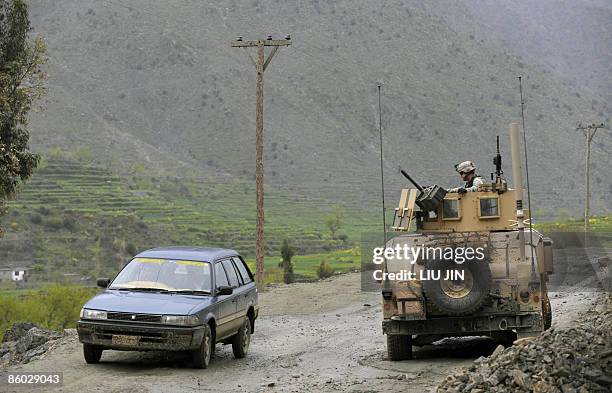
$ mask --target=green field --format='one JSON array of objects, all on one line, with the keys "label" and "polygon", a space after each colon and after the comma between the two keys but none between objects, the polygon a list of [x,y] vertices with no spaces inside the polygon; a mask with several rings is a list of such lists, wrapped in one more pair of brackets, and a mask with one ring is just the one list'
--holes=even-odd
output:
[{"label": "green field", "polygon": [[[6,236],[0,240],[0,268],[8,265],[33,267],[46,281],[63,281],[63,274],[70,273],[86,275],[112,275],[136,252],[157,246],[176,245],[215,246],[236,249],[248,258],[254,257],[255,207],[254,182],[238,179],[227,179],[188,172],[181,176],[148,176],[142,167],[135,166],[128,175],[119,175],[72,158],[55,157],[45,160],[32,178],[21,189],[16,199],[8,204],[8,214],[0,218],[0,224],[6,231]],[[362,232],[369,230],[378,223],[378,212],[356,207],[348,209],[340,203],[306,197],[266,186],[266,263],[273,273],[282,240],[289,239],[305,267],[296,267],[296,274],[305,278],[313,278],[314,268],[323,258],[338,264],[338,271],[350,270],[343,259],[334,253],[356,247]],[[325,220],[336,211],[343,213],[338,230],[332,233]]]},{"label": "green field", "polygon": [[[334,251],[326,253],[320,253],[304,255],[297,255],[293,257],[292,262],[294,266],[294,272],[296,276],[296,280],[305,281],[313,281],[318,279],[317,274],[317,268],[322,261],[326,262],[334,268],[336,273],[344,273],[358,271],[360,270],[361,256],[359,247],[354,248]],[[266,283],[283,282],[283,272],[279,265],[281,261],[280,257],[266,257],[264,263],[266,278]],[[251,270],[255,272],[255,258],[247,258],[247,262]]]},{"label": "green field", "polygon": [[[570,220],[550,222],[551,223],[544,223],[535,225],[536,228],[544,232],[571,231],[580,232],[584,231],[584,219],[570,219]],[[589,229],[593,232],[605,232],[612,233],[612,216],[603,216],[599,217],[591,217],[589,221]]]}]

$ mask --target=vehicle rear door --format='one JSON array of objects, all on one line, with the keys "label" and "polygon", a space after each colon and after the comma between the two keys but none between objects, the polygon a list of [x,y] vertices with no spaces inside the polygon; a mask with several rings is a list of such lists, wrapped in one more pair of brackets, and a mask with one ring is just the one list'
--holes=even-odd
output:
[{"label": "vehicle rear door", "polygon": [[241,279],[242,284],[238,304],[239,309],[244,310],[245,314],[248,310],[249,306],[257,304],[255,285],[252,274],[251,274],[243,260],[239,257],[233,257],[234,266],[236,267],[238,272]]},{"label": "vehicle rear door", "polygon": [[[237,311],[237,305],[235,296],[232,294],[230,295],[216,295],[216,301],[218,313],[217,318],[217,339],[225,338],[233,333],[233,325],[232,323]],[[221,261],[217,261],[214,266],[215,284],[215,290],[223,286],[231,286],[229,282],[228,277]]]}]

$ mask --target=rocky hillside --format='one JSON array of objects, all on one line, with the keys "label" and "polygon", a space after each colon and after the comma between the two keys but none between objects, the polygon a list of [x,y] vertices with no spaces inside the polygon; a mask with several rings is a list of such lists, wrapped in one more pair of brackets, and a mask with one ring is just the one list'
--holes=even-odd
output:
[{"label": "rocky hillside", "polygon": [[[96,163],[125,170],[142,164],[151,172],[181,172],[186,166],[211,174],[252,180],[254,169],[254,70],[244,50],[230,48],[230,41],[239,34],[249,38],[292,35],[293,46],[281,49],[266,73],[266,154],[267,182],[302,194],[344,201],[348,205],[376,206],[379,188],[376,82],[383,82],[383,107],[388,197],[394,200],[405,182],[397,172],[398,165],[408,169],[423,183],[456,184],[453,163],[472,158],[485,176],[491,173],[496,134],[502,136],[502,151],[509,166],[508,123],[520,120],[517,75],[524,76],[532,187],[534,208],[542,216],[552,217],[561,209],[578,215],[582,206],[583,138],[573,129],[578,121],[608,120],[610,113],[590,90],[563,84],[561,77],[499,45],[480,30],[457,29],[453,24],[418,3],[395,1],[383,3],[342,0],[334,2],[228,1],[205,3],[188,0],[178,2],[66,0],[51,1],[31,0],[33,33],[45,36],[49,47],[49,95],[45,110],[35,115],[32,122],[33,145],[39,152],[58,148],[68,153],[87,147]],[[612,191],[608,175],[612,140],[602,135],[593,142],[592,208],[597,214],[611,211],[611,203],[603,197]],[[480,23],[459,8],[467,23]]]},{"label": "rocky hillside", "polygon": [[[455,28],[477,30],[498,41],[498,45],[514,51],[528,61],[538,65],[570,84],[574,88],[588,89],[594,94],[600,96],[596,99],[607,104],[609,117],[612,94],[611,66],[612,62],[612,3],[604,0],[541,0],[534,2],[519,0],[498,1],[494,0],[471,0],[462,2],[463,12],[456,12],[457,2],[443,1],[424,2],[424,6],[443,18]],[[473,23],[464,23],[463,14]],[[601,112],[600,117],[607,116]]]}]

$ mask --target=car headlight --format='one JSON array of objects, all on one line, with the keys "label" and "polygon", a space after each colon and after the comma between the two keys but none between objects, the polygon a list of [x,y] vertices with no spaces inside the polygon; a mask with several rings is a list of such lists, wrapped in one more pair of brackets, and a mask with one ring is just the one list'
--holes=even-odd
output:
[{"label": "car headlight", "polygon": [[83,319],[107,319],[107,313],[106,311],[94,310],[84,308],[81,310],[80,317]]},{"label": "car headlight", "polygon": [[164,324],[174,325],[191,326],[195,326],[199,324],[199,320],[197,316],[193,315],[163,315],[161,321]]}]

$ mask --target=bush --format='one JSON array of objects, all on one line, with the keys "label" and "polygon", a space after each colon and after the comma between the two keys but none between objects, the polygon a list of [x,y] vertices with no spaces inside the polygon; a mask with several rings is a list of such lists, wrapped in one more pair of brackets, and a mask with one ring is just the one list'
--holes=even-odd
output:
[{"label": "bush", "polygon": [[288,239],[284,238],[281,248],[281,252],[282,260],[281,264],[283,268],[283,280],[285,284],[289,284],[294,282],[294,274],[293,269],[292,258],[295,254],[295,250],[289,243]]},{"label": "bush", "polygon": [[30,221],[34,224],[38,225],[42,223],[42,219],[41,215],[37,214],[34,214],[34,215],[30,217]]},{"label": "bush", "polygon": [[78,319],[81,307],[96,292],[96,288],[60,285],[51,285],[39,290],[18,295],[11,293],[0,293],[0,342],[6,330],[14,323],[20,321],[29,321],[43,327],[60,331],[66,328],[73,327]]},{"label": "bush", "polygon": [[51,212],[51,211],[48,207],[42,206],[37,209],[37,210],[41,215],[48,216]]},{"label": "bush", "polygon": [[53,216],[44,221],[44,226],[52,230],[58,230],[62,228],[64,224],[62,219],[58,217]]},{"label": "bush", "polygon": [[136,246],[132,243],[128,243],[125,248],[125,252],[129,255],[132,256],[137,254],[137,250]]},{"label": "bush", "polygon": [[77,221],[74,217],[68,216],[64,216],[62,224],[63,227],[68,230],[72,232],[76,231],[77,227]]},{"label": "bush", "polygon": [[317,269],[317,275],[320,279],[324,279],[330,277],[335,273],[335,269],[324,260],[323,259]]}]

